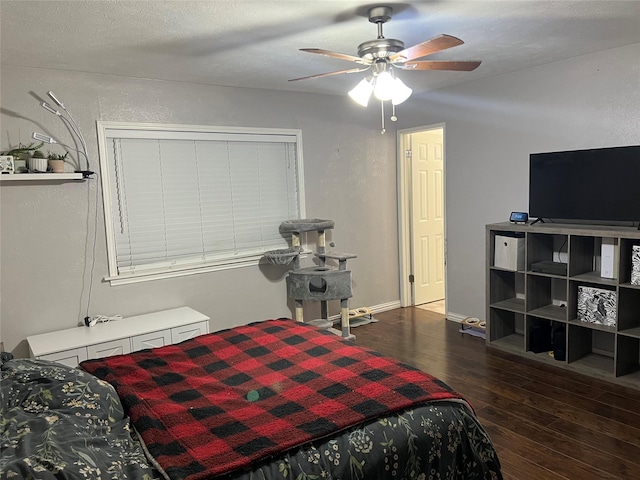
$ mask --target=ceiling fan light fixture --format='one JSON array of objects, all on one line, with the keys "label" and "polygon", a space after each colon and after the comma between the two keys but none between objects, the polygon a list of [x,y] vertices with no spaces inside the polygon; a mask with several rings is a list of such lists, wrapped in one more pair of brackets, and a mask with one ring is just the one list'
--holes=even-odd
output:
[{"label": "ceiling fan light fixture", "polygon": [[393,95],[396,88],[395,79],[389,71],[384,71],[375,76],[375,84],[373,92],[376,98],[382,101],[392,100]]},{"label": "ceiling fan light fixture", "polygon": [[364,107],[368,105],[369,100],[374,90],[374,87],[372,83],[368,78],[364,78],[351,90],[347,93],[355,102]]},{"label": "ceiling fan light fixture", "polygon": [[404,102],[410,97],[412,93],[412,89],[404,84],[399,78],[394,78],[394,90],[391,99],[393,106],[398,105]]}]

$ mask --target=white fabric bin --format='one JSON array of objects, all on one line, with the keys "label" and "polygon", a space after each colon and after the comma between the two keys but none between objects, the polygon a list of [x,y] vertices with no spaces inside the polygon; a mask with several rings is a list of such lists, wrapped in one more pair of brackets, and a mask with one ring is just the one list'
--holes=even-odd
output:
[{"label": "white fabric bin", "polygon": [[508,270],[517,271],[522,271],[525,267],[525,238],[522,236],[516,236],[496,235],[494,242],[494,266]]}]

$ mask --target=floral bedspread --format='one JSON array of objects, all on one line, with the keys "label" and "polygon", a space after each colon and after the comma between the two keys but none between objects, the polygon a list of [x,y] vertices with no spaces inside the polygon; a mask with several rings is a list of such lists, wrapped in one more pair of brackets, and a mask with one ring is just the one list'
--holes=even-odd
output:
[{"label": "floral bedspread", "polygon": [[128,419],[124,415],[121,403],[112,386],[83,371],[60,364],[41,360],[15,359],[4,363],[0,368],[0,479],[153,479],[158,474],[148,463],[140,444],[133,438]]},{"label": "floral bedspread", "polygon": [[339,479],[344,480],[402,480],[406,479],[425,480],[475,480],[479,479],[496,480],[502,479],[499,461],[489,437],[467,405],[454,401],[443,401],[421,406],[351,429],[332,439],[325,439],[291,451],[283,457],[266,461],[252,469],[227,476],[224,480],[261,480],[270,479],[321,480]]}]

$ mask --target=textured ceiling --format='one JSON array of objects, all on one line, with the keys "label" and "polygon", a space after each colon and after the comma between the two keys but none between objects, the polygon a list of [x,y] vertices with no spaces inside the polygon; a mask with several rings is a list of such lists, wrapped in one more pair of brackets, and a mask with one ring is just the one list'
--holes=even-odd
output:
[{"label": "textured ceiling", "polygon": [[205,1],[50,1],[0,0],[0,47],[2,64],[208,84],[332,94],[342,94],[358,82],[363,74],[348,74],[295,82],[287,79],[350,68],[357,64],[299,51],[300,48],[320,48],[357,56],[358,44],[377,37],[376,25],[368,22],[366,10],[373,5],[391,5],[394,10],[392,21],[384,25],[384,37],[401,39],[407,47],[444,33],[458,37],[466,44],[426,57],[430,60],[482,60],[481,66],[473,72],[401,72],[402,79],[416,91],[423,91],[505,73],[585,54],[640,42],[640,1],[544,0],[512,1],[471,1],[437,0],[410,3],[306,0],[271,1],[219,0]]}]

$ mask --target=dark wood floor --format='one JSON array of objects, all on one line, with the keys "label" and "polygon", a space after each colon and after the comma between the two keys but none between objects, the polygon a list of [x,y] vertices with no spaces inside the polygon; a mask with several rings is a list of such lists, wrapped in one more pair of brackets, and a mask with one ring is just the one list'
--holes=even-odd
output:
[{"label": "dark wood floor", "polygon": [[415,366],[443,380],[469,400],[495,444],[503,469],[504,479],[525,480],[640,479],[640,392],[492,349],[486,349],[483,339],[459,333],[460,325],[444,319],[443,315],[416,308],[404,308],[375,314],[379,322],[352,329],[358,344],[366,346]]}]

